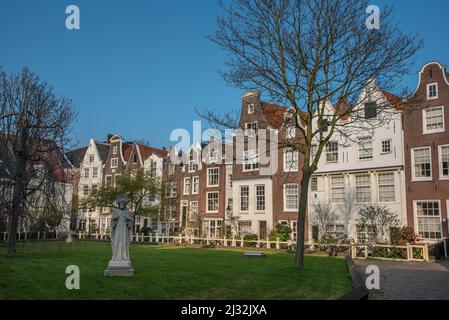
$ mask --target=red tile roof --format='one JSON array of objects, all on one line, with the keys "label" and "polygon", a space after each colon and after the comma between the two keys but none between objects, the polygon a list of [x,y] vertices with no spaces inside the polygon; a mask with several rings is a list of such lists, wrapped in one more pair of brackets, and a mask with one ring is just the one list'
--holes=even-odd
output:
[{"label": "red tile roof", "polygon": [[396,110],[400,111],[404,109],[404,105],[401,98],[395,95],[385,91],[382,91],[382,92],[388,101]]},{"label": "red tile roof", "polygon": [[280,129],[282,126],[284,122],[284,118],[285,112],[289,110],[289,108],[282,106],[277,105],[264,102],[261,102],[262,110],[265,118],[267,122],[272,128],[276,129]]},{"label": "red tile roof", "polygon": [[168,156],[168,152],[165,150],[163,150],[139,144],[139,148],[143,161],[144,161],[154,154],[158,156],[159,157],[164,157]]}]

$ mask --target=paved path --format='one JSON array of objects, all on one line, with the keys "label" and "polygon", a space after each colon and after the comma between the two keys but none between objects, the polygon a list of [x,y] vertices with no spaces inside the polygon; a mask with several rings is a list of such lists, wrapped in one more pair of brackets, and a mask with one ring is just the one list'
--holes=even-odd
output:
[{"label": "paved path", "polygon": [[380,290],[371,290],[369,298],[371,300],[387,299],[388,300],[449,300],[449,260],[439,260],[435,263],[401,262],[374,260],[354,260],[358,271],[364,280],[366,277],[365,270],[368,265],[378,265],[380,272]]}]

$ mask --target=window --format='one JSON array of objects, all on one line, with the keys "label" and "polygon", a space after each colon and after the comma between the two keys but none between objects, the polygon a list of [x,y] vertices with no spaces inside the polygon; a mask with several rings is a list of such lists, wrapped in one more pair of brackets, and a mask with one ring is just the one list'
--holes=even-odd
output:
[{"label": "window", "polygon": [[326,163],[337,163],[338,161],[338,143],[336,142],[328,142],[326,146]]},{"label": "window", "polygon": [[284,151],[284,172],[293,172],[298,171],[298,151],[289,148]]},{"label": "window", "polygon": [[233,184],[233,178],[232,174],[229,174],[228,177],[228,187],[231,188],[232,188]]},{"label": "window", "polygon": [[394,173],[379,173],[378,176],[379,199],[379,202],[394,202],[396,201],[395,196],[395,184]]},{"label": "window", "polygon": [[217,192],[208,192],[207,195],[207,211],[210,212],[218,212],[219,206],[219,193]]},{"label": "window", "polygon": [[251,171],[258,170],[259,166],[259,158],[258,151],[256,150],[247,150],[249,151],[244,151],[244,171]]},{"label": "window", "polygon": [[244,236],[252,233],[252,225],[251,221],[239,221],[238,226],[240,236]]},{"label": "window", "polygon": [[417,201],[415,205],[416,205],[416,215],[418,230],[418,232],[423,239],[433,240],[440,239],[442,234],[441,229],[440,202],[436,201]]},{"label": "window", "polygon": [[208,185],[209,187],[214,186],[218,186],[219,184],[219,168],[209,168],[207,172]]},{"label": "window", "polygon": [[391,140],[382,140],[381,145],[382,154],[386,154],[391,153],[392,149],[391,148]]},{"label": "window", "polygon": [[195,172],[197,169],[197,163],[195,159],[194,160],[194,155],[192,151],[189,156],[188,167],[188,172]]},{"label": "window", "polygon": [[139,154],[135,153],[133,155],[133,163],[137,163],[138,161],[138,155]]},{"label": "window", "polygon": [[92,192],[96,192],[98,190],[98,186],[95,184],[96,185],[92,185]]},{"label": "window", "polygon": [[176,182],[168,182],[167,184],[166,195],[167,197],[172,198],[176,197],[177,193],[177,187]]},{"label": "window", "polygon": [[316,177],[312,177],[310,181],[310,187],[311,191],[318,191],[318,178]]},{"label": "window", "polygon": [[85,195],[85,196],[89,194],[89,186],[88,185],[84,185],[83,188],[83,195]]},{"label": "window", "polygon": [[292,241],[296,241],[297,239],[297,221],[291,221],[291,231],[292,229],[291,235]]},{"label": "window", "polygon": [[117,154],[117,146],[114,146],[113,149],[113,153],[114,155]]},{"label": "window", "polygon": [[359,141],[359,160],[369,160],[373,158],[373,147],[372,138],[370,137],[366,137],[364,138],[360,138]]},{"label": "window", "polygon": [[87,178],[85,179],[89,178],[90,169],[89,168],[85,168],[84,171],[84,178]]},{"label": "window", "polygon": [[376,235],[377,233],[375,227],[373,226],[357,225],[356,227],[357,239],[357,243],[361,244],[374,243],[376,239]]},{"label": "window", "polygon": [[169,174],[174,174],[175,172],[175,164],[169,164],[168,167]]},{"label": "window", "polygon": [[245,124],[245,135],[250,136],[255,136],[257,133],[258,127],[258,123],[256,122],[250,122]]},{"label": "window", "polygon": [[355,184],[356,202],[361,203],[366,203],[371,202],[371,185],[370,176],[369,174],[365,174],[363,175],[359,175],[355,176]]},{"label": "window", "polygon": [[191,201],[190,204],[190,208],[189,221],[191,222],[195,222],[197,220],[198,214],[198,202],[196,201]]},{"label": "window", "polygon": [[286,131],[287,139],[292,139],[296,137],[296,127],[292,125],[288,125]]},{"label": "window", "polygon": [[249,114],[253,114],[254,112],[254,104],[248,104],[247,107],[247,113]]},{"label": "window", "polygon": [[118,158],[115,158],[111,159],[111,168],[115,168],[118,167]]},{"label": "window", "polygon": [[184,189],[183,191],[184,195],[188,195],[190,194],[191,184],[191,179],[190,177],[186,177],[185,179],[184,177]]},{"label": "window", "polygon": [[249,210],[249,186],[241,186],[240,189],[240,211],[245,212]]},{"label": "window", "polygon": [[112,187],[112,177],[113,176],[110,175],[106,176],[106,186],[110,187],[111,185]]},{"label": "window", "polygon": [[427,99],[429,100],[433,99],[437,99],[438,97],[438,84],[436,83],[432,83],[427,85]]},{"label": "window", "polygon": [[334,203],[344,203],[345,201],[345,180],[344,176],[340,175],[342,176],[335,176],[331,177],[331,202]]},{"label": "window", "polygon": [[92,178],[97,178],[98,176],[98,167],[93,167],[92,170]]},{"label": "window", "polygon": [[439,146],[440,162],[440,178],[444,179],[448,179],[449,177],[449,145],[444,145],[446,146]]},{"label": "window", "polygon": [[431,155],[431,151],[430,147],[425,147],[422,148],[411,149],[412,155],[413,180],[432,180]]},{"label": "window", "polygon": [[150,161],[150,166],[149,164],[150,170],[150,175],[152,179],[156,178],[157,174],[157,165],[155,161]]},{"label": "window", "polygon": [[327,132],[328,130],[329,125],[329,121],[326,119],[322,119],[319,124],[322,132]]},{"label": "window", "polygon": [[192,194],[198,194],[199,192],[199,177],[197,176],[195,177],[193,177],[193,185]]},{"label": "window", "polygon": [[115,186],[120,179],[121,177],[121,174],[117,174],[114,176],[115,182],[114,180],[115,185],[114,183]]},{"label": "window", "polygon": [[216,151],[212,150],[209,153],[209,163],[214,163],[218,161],[218,153]]},{"label": "window", "polygon": [[377,106],[376,102],[365,103],[365,119],[369,119],[376,118],[377,116]]},{"label": "window", "polygon": [[424,131],[423,129],[424,134],[428,133],[432,133],[443,132],[444,130],[444,110],[443,106],[439,106],[441,107],[434,107],[423,110],[423,117],[424,125],[423,123]]},{"label": "window", "polygon": [[299,200],[298,185],[296,184],[285,184],[284,187],[284,211],[293,211],[298,210],[299,206]]},{"label": "window", "polygon": [[203,225],[203,234],[208,237],[217,238],[221,236],[222,224],[222,220],[204,220]]},{"label": "window", "polygon": [[95,158],[94,155],[89,155],[89,162],[92,163],[93,163]]},{"label": "window", "polygon": [[265,209],[265,185],[256,185],[256,211],[264,211]]}]

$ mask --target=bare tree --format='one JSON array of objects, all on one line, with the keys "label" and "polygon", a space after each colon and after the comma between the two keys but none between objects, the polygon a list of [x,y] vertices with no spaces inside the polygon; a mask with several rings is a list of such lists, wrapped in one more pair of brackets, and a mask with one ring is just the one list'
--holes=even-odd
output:
[{"label": "bare tree", "polygon": [[361,208],[359,214],[360,218],[361,226],[366,228],[370,228],[373,230],[375,239],[374,240],[378,243],[388,243],[388,236],[390,229],[399,226],[399,219],[397,214],[393,212],[387,207],[381,206],[368,205]]},{"label": "bare tree", "polygon": [[312,225],[316,225],[318,228],[319,237],[323,236],[327,233],[327,229],[328,225],[333,225],[338,218],[334,211],[328,206],[320,205],[322,204],[316,204],[313,211],[309,216],[309,220]]},{"label": "bare tree", "polygon": [[64,147],[69,143],[68,134],[75,116],[71,100],[64,97],[57,97],[50,85],[43,81],[35,74],[24,68],[21,73],[8,75],[0,69],[0,156],[9,174],[3,178],[11,191],[8,197],[2,198],[3,205],[6,209],[8,216],[8,256],[13,258],[16,254],[16,234],[18,230],[19,222],[26,218],[34,219],[37,210],[46,216],[61,212],[64,206],[60,202],[65,200],[66,162],[64,154]]},{"label": "bare tree", "polygon": [[[304,244],[309,182],[312,174],[317,170],[318,162],[327,144],[334,134],[339,132],[346,137],[352,137],[344,128],[357,123],[364,114],[364,102],[358,97],[363,88],[375,79],[378,87],[390,91],[397,91],[398,83],[411,65],[411,59],[423,43],[417,36],[403,33],[394,23],[391,8],[387,7],[381,11],[380,29],[368,29],[366,25],[368,1],[358,0],[232,0],[229,5],[221,4],[226,14],[218,20],[218,29],[210,39],[229,53],[225,70],[220,73],[230,85],[247,90],[257,90],[264,93],[272,101],[290,108],[294,114],[295,127],[302,133],[302,138],[289,145],[299,151],[303,158],[301,189],[298,217],[296,267],[300,269],[303,265]],[[222,118],[210,111],[200,114],[223,126],[229,114]],[[366,94],[367,103],[371,98]]]}]

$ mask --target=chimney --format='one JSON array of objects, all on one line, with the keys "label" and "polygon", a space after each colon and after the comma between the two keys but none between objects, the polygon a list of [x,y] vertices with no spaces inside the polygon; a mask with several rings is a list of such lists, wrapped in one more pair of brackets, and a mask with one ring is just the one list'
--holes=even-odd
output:
[{"label": "chimney", "polygon": [[111,138],[114,136],[113,134],[109,133],[108,132],[106,142],[108,142],[109,143]]}]

